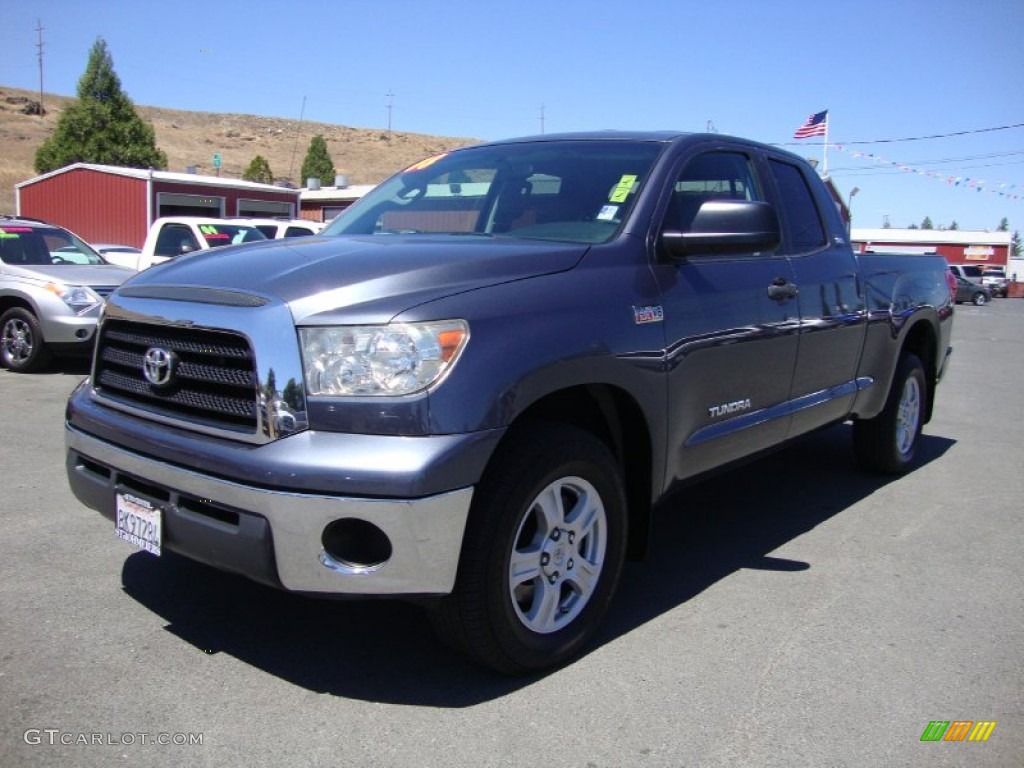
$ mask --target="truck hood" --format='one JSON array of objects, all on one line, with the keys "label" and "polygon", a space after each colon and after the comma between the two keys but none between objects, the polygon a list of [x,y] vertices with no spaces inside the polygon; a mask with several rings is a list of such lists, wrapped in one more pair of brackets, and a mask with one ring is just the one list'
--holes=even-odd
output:
[{"label": "truck hood", "polygon": [[567,270],[577,264],[589,246],[498,238],[481,235],[416,235],[343,236],[306,238],[294,243],[279,240],[227,247],[190,254],[142,271],[125,284],[133,286],[198,286],[248,292],[276,298],[289,304],[296,322],[334,322],[342,312],[345,323],[384,323],[403,311],[432,300],[491,285]]}]

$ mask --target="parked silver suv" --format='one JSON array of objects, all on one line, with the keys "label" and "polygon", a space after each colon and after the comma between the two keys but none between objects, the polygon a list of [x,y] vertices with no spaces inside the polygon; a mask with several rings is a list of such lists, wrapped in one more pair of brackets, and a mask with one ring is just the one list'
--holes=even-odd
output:
[{"label": "parked silver suv", "polygon": [[96,323],[105,298],[124,280],[136,272],[109,264],[82,240],[63,228],[33,219],[0,216],[0,363],[13,372],[32,372],[44,367],[54,355],[87,355],[91,352]]},{"label": "parked silver suv", "polygon": [[1006,298],[1008,294],[1009,280],[1005,275],[1004,271],[996,269],[984,269],[982,275],[981,284],[988,286],[994,297],[999,297]]}]

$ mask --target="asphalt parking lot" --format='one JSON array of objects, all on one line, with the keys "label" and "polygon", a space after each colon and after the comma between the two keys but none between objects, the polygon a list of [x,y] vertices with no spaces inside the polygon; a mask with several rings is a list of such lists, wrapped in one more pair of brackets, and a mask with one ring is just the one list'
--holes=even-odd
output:
[{"label": "asphalt parking lot", "polygon": [[[3,418],[0,556],[0,766],[557,766],[567,768],[718,766],[1018,766],[1024,763],[1024,407],[1024,301],[1008,298],[982,307],[957,307],[952,369],[940,387],[936,417],[926,428],[921,467],[903,478],[888,481],[859,473],[853,465],[848,426],[840,427],[689,490],[660,512],[649,561],[629,565],[606,627],[583,657],[561,671],[514,681],[474,667],[436,643],[420,610],[403,603],[318,601],[284,594],[182,560],[151,557],[116,539],[109,521],[78,504],[66,486],[63,462],[62,404],[85,368],[70,364],[33,376],[0,371]],[[931,721],[996,721],[987,742],[921,742]]]}]

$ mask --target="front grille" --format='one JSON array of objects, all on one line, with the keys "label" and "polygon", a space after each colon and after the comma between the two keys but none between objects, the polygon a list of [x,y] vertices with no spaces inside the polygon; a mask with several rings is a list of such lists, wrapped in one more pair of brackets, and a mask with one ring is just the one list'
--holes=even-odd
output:
[{"label": "front grille", "polygon": [[[111,319],[102,325],[98,342],[94,386],[101,395],[151,412],[192,423],[237,431],[255,432],[257,428],[257,378],[252,352],[246,339],[235,333],[137,323]],[[144,362],[147,351],[154,348],[168,352],[174,363],[171,381],[161,386],[153,385],[144,374]]]},{"label": "front grille", "polygon": [[108,286],[91,286],[92,290],[101,297],[105,299],[114,291],[117,286],[113,285]]}]

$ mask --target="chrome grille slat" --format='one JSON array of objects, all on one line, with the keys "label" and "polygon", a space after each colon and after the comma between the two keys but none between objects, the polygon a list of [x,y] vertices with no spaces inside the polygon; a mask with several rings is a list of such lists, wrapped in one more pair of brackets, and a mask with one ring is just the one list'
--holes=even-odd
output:
[{"label": "chrome grille slat", "polygon": [[248,344],[242,339],[238,339],[238,345],[224,345],[216,343],[206,343],[188,337],[192,337],[211,332],[191,329],[167,329],[167,333],[127,332],[117,328],[104,331],[104,336],[110,340],[148,347],[158,345],[169,345],[173,340],[176,351],[185,351],[205,355],[219,355],[240,358],[249,358]]},{"label": "chrome grille slat", "polygon": [[[231,368],[227,369],[207,364],[184,362],[178,366],[177,374],[179,378],[210,383],[223,384],[244,387],[254,387],[254,377],[251,371],[241,370]],[[116,365],[141,369],[143,362],[143,354],[108,347],[101,352],[104,360]]]},{"label": "chrome grille slat", "polygon": [[[255,434],[258,426],[258,390],[254,359],[248,341],[237,333],[190,327],[164,326],[121,320],[108,320],[101,325],[93,383],[97,394],[163,416],[187,422]],[[148,382],[143,373],[144,355],[151,346],[171,351],[178,361],[171,385],[157,387]]]}]

